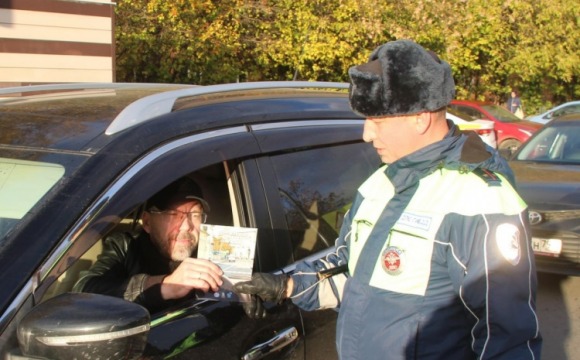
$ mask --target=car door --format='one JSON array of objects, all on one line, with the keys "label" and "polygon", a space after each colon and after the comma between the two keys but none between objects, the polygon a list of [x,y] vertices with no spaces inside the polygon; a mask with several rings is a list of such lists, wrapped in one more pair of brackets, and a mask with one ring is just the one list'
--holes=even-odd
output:
[{"label": "car door", "polygon": [[[284,237],[283,244],[290,244],[291,248],[283,250],[281,261],[289,265],[286,271],[292,272],[295,262],[323,257],[332,249],[339,232],[344,215],[348,210],[361,183],[381,165],[380,159],[372,146],[362,141],[363,120],[347,120],[303,121],[251,126],[264,154],[255,161],[260,174],[259,179],[247,177],[249,192],[257,192],[263,189],[267,198],[266,202],[256,208],[267,210],[274,225],[274,231]],[[335,326],[337,313],[334,309],[303,313],[307,359],[318,358],[323,354],[326,359],[337,358],[335,347]],[[257,198],[252,196],[252,202]]]},{"label": "car door", "polygon": [[[381,163],[372,146],[361,142],[363,121],[338,121],[300,121],[255,125],[250,128],[261,150],[259,155],[228,161],[227,167],[233,171],[228,175],[239,201],[236,210],[239,214],[240,225],[258,228],[257,256],[253,271],[292,273],[297,260],[322,257],[331,249],[341,224],[342,217],[352,202],[357,188]],[[230,319],[230,323],[218,322],[228,330],[202,346],[196,346],[184,352],[178,357],[204,356],[214,358],[258,358],[267,357],[318,358],[321,352],[330,355],[335,351],[334,332],[337,313],[333,310],[312,313],[302,312],[299,324],[296,317],[298,310],[289,300],[278,306],[271,307],[265,320],[250,320],[223,302],[204,304],[205,319]],[[173,319],[165,326],[156,326],[151,332],[158,338],[177,325]],[[186,333],[191,333],[189,341],[194,343],[200,339],[191,327]],[[321,330],[333,334],[320,334]],[[191,305],[201,307],[199,302]]]},{"label": "car door", "polygon": [[[138,215],[142,205],[148,197],[177,178],[188,175],[197,176],[196,180],[203,182],[207,190],[221,190],[220,194],[208,194],[209,198],[216,201],[214,221],[218,224],[248,226],[248,214],[233,208],[244,207],[235,200],[243,197],[238,194],[230,198],[228,194],[236,194],[235,184],[243,181],[229,181],[235,177],[240,176],[234,168],[227,170],[228,166],[242,166],[236,159],[257,155],[260,151],[253,137],[243,125],[185,137],[164,144],[144,155],[110,185],[86,212],[45,265],[34,293],[35,303],[41,303],[70,290],[82,270],[86,270],[98,256],[102,238],[112,231],[134,231],[138,226]],[[300,314],[295,307],[283,305],[277,306],[267,320],[251,320],[246,317],[240,303],[236,303],[189,299],[162,311],[151,315],[151,324],[145,358],[175,358],[207,355],[214,359],[251,358],[267,358],[278,357],[293,351],[298,344],[302,330]],[[22,318],[29,309],[29,305],[21,308]]]},{"label": "car door", "polygon": [[[111,184],[84,214],[43,267],[34,294],[34,303],[38,304],[70,290],[80,272],[88,267],[98,256],[104,236],[112,231],[137,231],[140,207],[148,197],[172,181],[183,176],[193,176],[206,190],[213,209],[209,221],[218,224],[257,227],[259,236],[254,271],[293,271],[293,261],[331,245],[327,239],[306,252],[298,252],[290,234],[293,230],[284,211],[283,202],[288,200],[287,191],[281,192],[278,184],[282,179],[276,172],[277,156],[291,155],[296,159],[317,159],[305,153],[306,149],[330,149],[359,143],[363,122],[359,120],[333,133],[332,129],[338,125],[330,123],[321,128],[293,124],[270,126],[263,125],[252,134],[243,126],[187,136],[164,144],[144,155]],[[245,358],[250,359],[287,357],[300,359],[305,356],[303,316],[289,301],[279,305],[269,304],[269,313],[266,319],[252,320],[246,317],[240,304],[234,302],[187,299],[152,316],[145,359],[208,357],[215,359]],[[19,310],[23,317],[33,303],[29,302]],[[326,136],[308,134],[314,130],[326,130]],[[316,236],[323,238],[322,231],[316,229]],[[344,161],[336,165],[345,170]],[[328,175],[327,180],[334,181],[336,177]],[[305,167],[317,171],[316,166]],[[293,164],[287,170],[297,169]],[[368,175],[361,173],[361,180]]]}]

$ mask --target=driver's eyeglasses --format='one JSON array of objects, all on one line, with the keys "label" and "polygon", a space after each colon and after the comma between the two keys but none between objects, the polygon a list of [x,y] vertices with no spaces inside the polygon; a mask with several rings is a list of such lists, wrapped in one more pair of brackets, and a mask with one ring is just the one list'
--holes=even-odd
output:
[{"label": "driver's eyeglasses", "polygon": [[151,209],[147,211],[153,214],[159,214],[164,215],[170,217],[171,221],[182,222],[187,215],[188,221],[196,222],[205,223],[207,219],[207,213],[200,212],[196,211],[192,212],[186,212],[178,210],[163,210]]}]

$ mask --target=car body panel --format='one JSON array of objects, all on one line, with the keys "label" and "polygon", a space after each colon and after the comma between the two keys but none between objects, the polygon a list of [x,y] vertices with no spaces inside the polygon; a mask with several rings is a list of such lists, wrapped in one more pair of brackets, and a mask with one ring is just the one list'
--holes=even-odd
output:
[{"label": "car body panel", "polygon": [[[18,96],[9,96],[0,94],[0,140],[3,145],[29,146],[33,148],[43,147],[56,150],[81,151],[87,151],[89,142],[101,134],[127,105],[145,96],[155,94],[161,91],[170,91],[189,87],[189,86],[141,84],[110,84],[108,88],[104,83],[101,89],[95,89],[61,92],[40,92],[36,95]],[[75,117],[74,113],[82,114],[82,118]],[[7,93],[9,89],[0,89]]]},{"label": "car body panel", "polygon": [[461,131],[474,131],[481,137],[484,142],[493,148],[497,150],[497,142],[494,122],[490,120],[484,120],[472,118],[468,115],[456,110],[450,108],[446,113],[446,118],[456,124]]},{"label": "car body panel", "polygon": [[509,149],[513,152],[535,132],[541,127],[541,125],[530,121],[522,120],[518,118],[506,109],[502,107],[489,102],[461,100],[453,100],[449,107],[466,113],[473,117],[480,119],[493,121],[495,124],[495,128],[497,139],[498,149]]},{"label": "car body panel", "polygon": [[554,119],[524,144],[509,162],[515,176],[518,191],[528,205],[532,232],[532,245],[536,254],[537,267],[539,271],[580,276],[580,158],[567,157],[577,144],[580,151],[580,114]]}]

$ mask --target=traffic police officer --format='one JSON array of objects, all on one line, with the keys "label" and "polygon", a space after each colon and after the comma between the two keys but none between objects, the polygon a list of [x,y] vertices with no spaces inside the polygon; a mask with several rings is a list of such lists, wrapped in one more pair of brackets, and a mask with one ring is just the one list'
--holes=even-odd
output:
[{"label": "traffic police officer", "polygon": [[[445,109],[456,93],[449,64],[410,40],[399,40],[386,43],[375,50],[367,63],[351,68],[349,97],[352,109],[366,117],[363,138],[374,146],[384,165],[360,186],[351,208],[345,217],[333,254],[314,262],[300,262],[292,276],[255,273],[251,281],[237,284],[236,290],[253,295],[254,301],[244,304],[247,315],[257,318],[265,314],[260,300],[279,302],[288,297],[298,306],[307,310],[334,308],[339,310],[336,339],[340,359],[540,359],[541,339],[535,305],[537,282],[526,205],[514,190],[512,173],[504,159],[473,133],[461,133],[445,116]],[[347,268],[345,273],[331,275]]]}]

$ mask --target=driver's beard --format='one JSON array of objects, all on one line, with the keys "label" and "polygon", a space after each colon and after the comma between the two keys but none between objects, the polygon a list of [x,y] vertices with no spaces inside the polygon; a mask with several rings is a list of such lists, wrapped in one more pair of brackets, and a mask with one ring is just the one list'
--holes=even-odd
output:
[{"label": "driver's beard", "polygon": [[182,261],[190,257],[193,250],[193,244],[175,244],[172,249],[171,252],[171,260],[176,261]]},{"label": "driver's beard", "polygon": [[183,232],[178,234],[177,238],[182,239],[180,238],[185,238],[189,239],[189,243],[185,244],[183,243],[173,242],[173,247],[174,248],[170,249],[171,253],[171,259],[174,261],[182,261],[191,256],[195,247],[197,242],[194,235],[187,232]]}]

